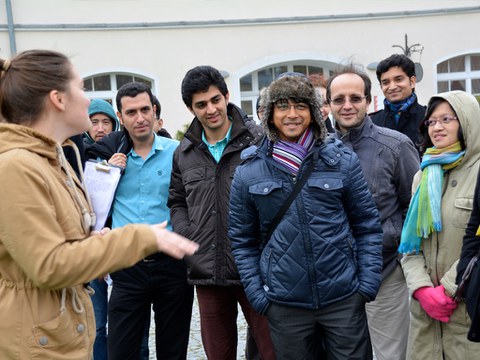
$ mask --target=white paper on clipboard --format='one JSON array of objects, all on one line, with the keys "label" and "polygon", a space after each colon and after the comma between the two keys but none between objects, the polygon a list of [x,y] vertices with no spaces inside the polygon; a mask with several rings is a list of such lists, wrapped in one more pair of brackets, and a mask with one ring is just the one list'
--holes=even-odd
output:
[{"label": "white paper on clipboard", "polygon": [[84,182],[89,194],[94,211],[96,215],[96,223],[93,230],[99,230],[103,228],[107,219],[110,209],[112,205],[116,189],[121,176],[121,170],[119,167],[111,166],[104,162],[87,161],[85,165],[84,176]]}]

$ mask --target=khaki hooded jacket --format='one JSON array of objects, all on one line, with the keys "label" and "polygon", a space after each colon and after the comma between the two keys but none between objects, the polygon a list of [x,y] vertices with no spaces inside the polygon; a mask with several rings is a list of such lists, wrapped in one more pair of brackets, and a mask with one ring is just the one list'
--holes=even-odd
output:
[{"label": "khaki hooded jacket", "polygon": [[[463,238],[472,209],[475,186],[480,163],[480,107],[474,97],[461,91],[453,91],[435,96],[446,100],[456,112],[463,134],[466,148],[464,157],[458,166],[444,174],[443,188],[441,208],[442,218],[442,231],[431,235],[428,239],[423,239],[420,254],[405,255],[401,261],[410,295],[422,287],[443,285],[447,294],[451,296],[456,292],[456,269],[461,251]],[[478,359],[479,344],[468,343],[466,337],[470,322],[463,302],[459,303],[448,323],[442,323],[429,317],[416,299],[412,298],[411,303],[411,323],[407,359],[442,359],[444,352],[445,358],[456,359]],[[412,188],[414,193],[420,182],[421,176],[421,170],[415,176]],[[469,353],[471,346],[477,346],[475,357]]]},{"label": "khaki hooded jacket", "polygon": [[63,156],[60,144],[27,127],[0,123],[0,359],[48,359],[91,360],[95,331],[95,324],[92,306],[88,291],[82,284],[109,272],[133,265],[140,259],[157,251],[155,235],[147,225],[132,225],[110,232],[103,236],[89,236],[82,223],[82,213],[88,206],[83,188]]}]

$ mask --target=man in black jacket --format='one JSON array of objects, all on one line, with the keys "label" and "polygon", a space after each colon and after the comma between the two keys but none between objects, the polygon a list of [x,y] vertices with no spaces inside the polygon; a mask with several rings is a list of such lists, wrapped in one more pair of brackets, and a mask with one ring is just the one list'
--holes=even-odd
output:
[{"label": "man in black jacket", "polygon": [[230,188],[234,170],[241,161],[240,155],[243,149],[259,142],[263,136],[261,128],[248,118],[242,110],[229,102],[229,95],[226,83],[219,71],[209,66],[199,66],[188,71],[182,83],[182,98],[194,118],[182,141],[174,154],[172,174],[168,204],[171,210],[171,220],[174,231],[187,236],[200,245],[198,255],[187,258],[189,283],[195,285],[200,312],[202,340],[207,357],[211,360],[223,360],[236,359],[237,343],[237,306],[241,305],[245,318],[250,327],[263,359],[274,359],[274,355],[266,318],[256,313],[248,302],[232,255],[230,241],[227,236],[227,223]]},{"label": "man in black jacket", "polygon": [[415,65],[406,55],[394,54],[378,63],[376,74],[385,98],[384,103],[384,109],[371,114],[370,116],[374,124],[396,130],[408,136],[412,141],[421,155],[418,147],[419,139],[419,127],[424,119],[426,107],[418,104],[415,89],[416,80]]}]

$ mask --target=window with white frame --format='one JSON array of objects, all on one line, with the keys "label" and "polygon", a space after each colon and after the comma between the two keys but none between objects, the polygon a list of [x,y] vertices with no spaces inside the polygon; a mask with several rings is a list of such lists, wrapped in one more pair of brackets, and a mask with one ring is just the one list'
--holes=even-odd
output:
[{"label": "window with white frame", "polygon": [[276,64],[250,73],[244,76],[240,80],[241,102],[241,107],[247,114],[250,118],[254,118],[258,121],[255,104],[262,88],[269,86],[272,81],[279,75],[285,72],[298,72],[306,75],[319,74],[328,77],[334,73],[334,69],[339,65],[329,62],[317,61],[312,61],[306,62],[299,61],[295,62],[292,62]]},{"label": "window with white frame", "polygon": [[454,57],[437,64],[437,88],[438,92],[444,92],[454,90],[462,90],[472,94],[480,101],[480,54],[468,54]]},{"label": "window with white frame", "polygon": [[92,99],[95,98],[100,98],[105,100],[112,104],[115,108],[115,99],[118,89],[125,84],[134,81],[143,83],[153,90],[153,80],[142,75],[127,73],[103,73],[90,76],[83,79],[85,91],[88,97]]}]

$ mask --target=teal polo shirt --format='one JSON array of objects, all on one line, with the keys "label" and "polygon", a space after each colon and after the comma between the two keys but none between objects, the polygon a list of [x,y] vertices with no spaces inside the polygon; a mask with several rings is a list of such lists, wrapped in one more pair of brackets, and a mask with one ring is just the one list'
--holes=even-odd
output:
[{"label": "teal polo shirt", "polygon": [[130,223],[151,224],[160,223],[164,221],[168,221],[168,227],[171,231],[170,216],[170,212],[167,205],[172,167],[173,154],[179,143],[178,141],[158,136],[155,134],[154,142],[151,150],[145,160],[132,149],[127,155],[127,165],[118,185],[112,209],[112,228],[120,227]]},{"label": "teal polo shirt", "polygon": [[207,145],[208,149],[218,164],[224,151],[230,139],[232,127],[231,123],[226,135],[222,140],[218,141],[213,145],[210,144],[207,140],[205,135],[205,131],[202,131],[202,141]]}]

